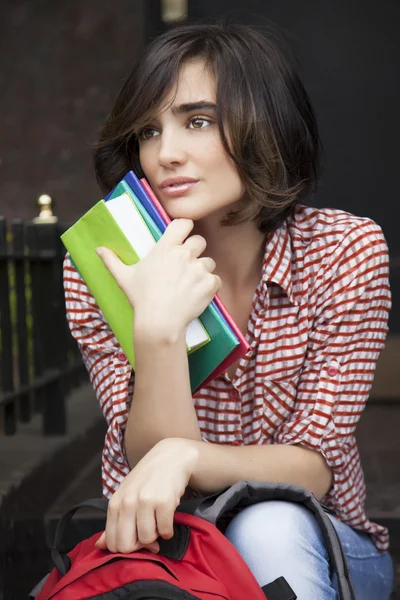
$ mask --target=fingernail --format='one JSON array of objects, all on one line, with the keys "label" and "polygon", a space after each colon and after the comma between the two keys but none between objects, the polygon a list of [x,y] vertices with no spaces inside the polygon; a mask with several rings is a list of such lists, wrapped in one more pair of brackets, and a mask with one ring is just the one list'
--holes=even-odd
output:
[{"label": "fingernail", "polygon": [[103,251],[102,247],[99,247],[95,249],[96,254],[101,257],[102,257],[102,251]]}]

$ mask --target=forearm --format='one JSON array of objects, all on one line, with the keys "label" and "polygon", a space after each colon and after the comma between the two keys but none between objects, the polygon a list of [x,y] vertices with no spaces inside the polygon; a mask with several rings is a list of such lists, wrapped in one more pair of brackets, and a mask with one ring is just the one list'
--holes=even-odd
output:
[{"label": "forearm", "polygon": [[162,335],[144,324],[136,322],[134,331],[135,349],[135,391],[125,433],[125,448],[130,467],[133,468],[146,453],[161,439],[177,437],[201,441],[201,436],[191,393],[185,338],[184,333],[176,338]]},{"label": "forearm", "polygon": [[332,474],[322,455],[316,451],[310,450],[301,446],[276,444],[260,446],[230,446],[199,442],[193,442],[198,452],[196,467],[193,472],[189,484],[195,489],[205,494],[215,492],[232,485],[241,480],[258,481],[264,481],[295,484],[303,487],[313,492],[316,497],[320,499],[329,491],[332,483]]}]

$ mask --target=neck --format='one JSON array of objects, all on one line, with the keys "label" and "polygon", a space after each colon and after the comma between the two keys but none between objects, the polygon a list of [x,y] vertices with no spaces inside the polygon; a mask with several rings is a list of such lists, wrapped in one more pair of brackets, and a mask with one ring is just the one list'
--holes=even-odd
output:
[{"label": "neck", "polygon": [[243,223],[238,225],[222,227],[217,220],[208,220],[196,221],[194,233],[202,235],[207,240],[207,247],[204,254],[213,258],[216,263],[216,272],[232,292],[239,291],[259,281],[265,249],[266,237],[257,227],[254,223]]}]

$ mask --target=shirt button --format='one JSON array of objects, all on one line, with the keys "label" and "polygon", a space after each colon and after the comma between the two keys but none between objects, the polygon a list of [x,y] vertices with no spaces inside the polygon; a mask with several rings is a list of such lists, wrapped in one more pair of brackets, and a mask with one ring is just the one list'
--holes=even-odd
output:
[{"label": "shirt button", "polygon": [[122,362],[125,362],[126,358],[125,354],[123,352],[119,352],[117,355],[118,360]]},{"label": "shirt button", "polygon": [[327,371],[328,375],[331,377],[333,377],[337,375],[338,373],[338,369],[334,367],[329,367]]},{"label": "shirt button", "polygon": [[237,398],[237,394],[236,390],[230,390],[229,395],[229,396],[231,399],[235,399]]}]

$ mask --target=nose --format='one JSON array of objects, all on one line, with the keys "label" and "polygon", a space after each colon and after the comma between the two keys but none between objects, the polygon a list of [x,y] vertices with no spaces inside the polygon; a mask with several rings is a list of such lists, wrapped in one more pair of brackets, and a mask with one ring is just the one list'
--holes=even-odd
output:
[{"label": "nose", "polygon": [[160,137],[159,154],[159,164],[164,167],[168,168],[186,163],[186,152],[183,141],[176,129],[169,131],[165,129]]}]

